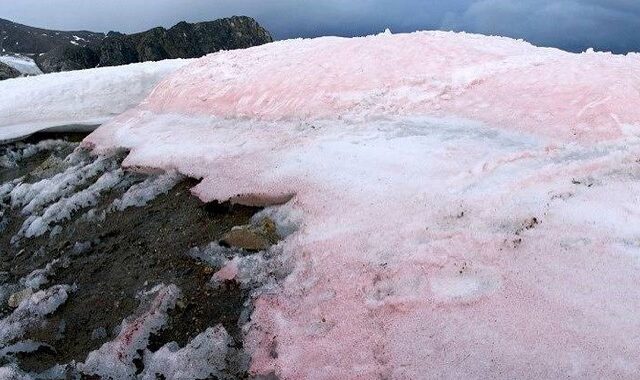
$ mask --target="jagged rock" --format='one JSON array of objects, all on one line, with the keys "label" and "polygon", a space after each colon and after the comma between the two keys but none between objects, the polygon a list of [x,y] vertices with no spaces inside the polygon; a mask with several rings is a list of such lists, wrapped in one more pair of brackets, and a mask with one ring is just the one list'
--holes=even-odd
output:
[{"label": "jagged rock", "polygon": [[169,29],[158,27],[144,32],[128,35],[111,31],[107,34],[88,32],[62,32],[35,28],[0,19],[0,52],[25,54],[34,57],[37,64],[44,73],[92,68],[99,66],[114,66],[139,62],[178,58],[195,58],[221,50],[228,50],[251,47],[273,41],[271,35],[253,19],[245,16],[236,16],[208,22],[194,23],[181,22]]},{"label": "jagged rock", "polygon": [[98,53],[92,48],[87,46],[67,45],[57,47],[46,53],[39,55],[35,60],[37,64],[43,72],[53,72],[68,71],[92,68],[97,66],[100,59]]},{"label": "jagged rock", "polygon": [[4,80],[14,78],[21,76],[21,73],[17,70],[1,62],[0,63],[0,80]]},{"label": "jagged rock", "polygon": [[109,66],[126,64],[135,62],[154,61],[173,58],[193,58],[198,57],[221,50],[229,50],[261,45],[272,41],[270,34],[253,19],[248,17],[235,16],[230,18],[192,24],[181,22],[169,29],[161,28],[156,28],[140,33],[129,35],[114,33],[109,33],[102,43],[100,49],[100,66]]}]

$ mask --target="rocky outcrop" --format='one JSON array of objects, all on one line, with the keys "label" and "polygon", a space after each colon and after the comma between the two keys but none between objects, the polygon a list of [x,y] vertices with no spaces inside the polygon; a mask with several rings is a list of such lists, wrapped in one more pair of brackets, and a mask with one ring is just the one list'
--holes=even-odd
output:
[{"label": "rocky outcrop", "polygon": [[21,76],[21,73],[17,70],[12,67],[7,65],[4,63],[0,62],[0,80],[4,80],[14,78]]},{"label": "rocky outcrop", "polygon": [[48,52],[40,55],[36,59],[36,63],[44,73],[52,72],[68,71],[92,68],[97,66],[99,62],[99,57],[95,50],[86,46],[78,46],[73,45],[69,46],[62,46],[55,48]]},{"label": "rocky outcrop", "polygon": [[100,66],[109,66],[148,61],[155,61],[174,58],[193,58],[198,57],[221,50],[228,50],[246,48],[271,42],[273,37],[252,18],[235,16],[230,18],[193,24],[182,22],[169,29],[161,28],[156,28],[140,33],[129,35],[111,33],[105,38],[100,47]]},{"label": "rocky outcrop", "polygon": [[208,22],[194,23],[181,22],[169,29],[159,27],[143,32],[129,35],[113,32],[106,34],[87,32],[62,32],[33,28],[0,19],[0,51],[31,55],[43,72],[57,72],[91,68],[101,66],[113,66],[141,62],[177,58],[194,58],[222,50],[229,50],[249,47],[264,44],[272,41],[272,36],[253,19],[245,16],[235,16]]}]

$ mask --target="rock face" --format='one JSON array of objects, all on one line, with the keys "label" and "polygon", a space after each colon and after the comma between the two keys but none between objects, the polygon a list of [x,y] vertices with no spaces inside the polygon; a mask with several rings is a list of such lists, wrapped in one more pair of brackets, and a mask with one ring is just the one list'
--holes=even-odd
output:
[{"label": "rock face", "polygon": [[87,32],[63,32],[34,28],[0,19],[0,51],[6,53],[19,53],[33,56],[36,62],[43,72],[57,72],[91,68],[101,66],[113,66],[141,62],[177,58],[195,58],[221,50],[229,50],[261,45],[272,41],[271,35],[252,18],[241,16],[193,24],[181,22],[169,29],[159,27],[144,32],[128,35],[111,31],[107,34]]},{"label": "rock face", "polygon": [[21,76],[21,73],[17,70],[1,62],[0,63],[0,80],[10,79],[11,78],[15,78]]},{"label": "rock face", "polygon": [[94,49],[86,46],[79,46],[71,45],[69,46],[59,46],[46,53],[42,54],[36,58],[36,62],[42,71],[46,73],[53,72],[68,71],[92,68],[97,66],[100,58]]},{"label": "rock face", "polygon": [[154,61],[173,58],[193,58],[198,57],[221,50],[228,50],[251,47],[271,42],[272,38],[267,30],[263,29],[253,18],[236,16],[229,18],[193,24],[182,22],[169,29],[155,28],[145,32],[129,35],[114,33],[109,33],[100,46],[100,66],[109,66],[148,61]]}]

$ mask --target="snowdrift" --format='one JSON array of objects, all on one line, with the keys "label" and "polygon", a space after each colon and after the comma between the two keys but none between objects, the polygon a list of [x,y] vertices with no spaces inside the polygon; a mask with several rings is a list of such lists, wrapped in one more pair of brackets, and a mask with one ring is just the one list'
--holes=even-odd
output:
[{"label": "snowdrift", "polygon": [[[634,378],[640,369],[640,230],[640,57],[589,52],[577,55],[503,38],[436,32],[399,35],[385,34],[356,39],[328,38],[286,41],[241,51],[222,52],[200,59],[163,81],[143,103],[96,130],[84,141],[98,152],[124,146],[132,151],[124,164],[172,169],[204,180],[192,191],[205,201],[224,200],[272,206],[283,219],[296,220],[297,230],[277,247],[293,261],[293,270],[286,280],[258,297],[244,344],[252,356],[252,371],[257,374],[275,373],[283,379],[408,378],[516,378],[601,377]],[[236,260],[219,278],[233,277],[238,271]]]},{"label": "snowdrift", "polygon": [[111,67],[59,73],[9,80],[0,82],[0,141],[14,139],[27,136],[38,131],[56,127],[61,131],[75,129],[82,127],[93,129],[100,124],[139,104],[164,77],[190,62],[189,60],[167,60],[159,62],[151,62],[115,67]]}]

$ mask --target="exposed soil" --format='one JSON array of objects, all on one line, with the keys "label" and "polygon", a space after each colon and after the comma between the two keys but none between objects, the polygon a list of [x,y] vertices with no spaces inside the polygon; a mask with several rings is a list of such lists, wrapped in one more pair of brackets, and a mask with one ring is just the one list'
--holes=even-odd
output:
[{"label": "exposed soil", "polygon": [[[167,327],[151,339],[151,350],[156,349],[168,342],[176,341],[181,347],[207,328],[221,323],[233,338],[237,348],[242,349],[242,339],[238,321],[249,294],[233,281],[215,289],[207,285],[216,269],[196,261],[187,255],[190,248],[207,244],[218,240],[235,226],[245,225],[259,209],[227,204],[204,204],[191,194],[189,189],[198,183],[188,178],[144,207],[132,207],[123,211],[110,213],[104,221],[94,223],[78,222],[79,213],[66,222],[58,235],[23,239],[16,245],[11,244],[10,239],[20,228],[24,219],[18,210],[8,210],[10,216],[8,225],[0,235],[0,272],[8,272],[8,282],[14,283],[34,270],[42,268],[56,259],[48,284],[75,284],[78,288],[61,307],[39,328],[30,332],[24,338],[48,344],[52,348],[18,356],[19,366],[26,371],[40,372],[58,363],[83,362],[89,353],[115,337],[118,327],[123,319],[133,314],[139,306],[135,293],[161,283],[178,285],[183,295],[176,308],[172,310]],[[0,183],[29,174],[47,160],[52,152],[38,154],[20,162],[19,168],[0,170]],[[118,190],[103,196],[97,209],[104,208],[124,191]],[[7,305],[1,305],[0,318],[11,312]],[[236,368],[231,368],[235,376],[242,378],[248,375]],[[53,152],[63,158],[69,151]],[[62,137],[77,141],[80,135]],[[37,141],[44,136],[34,136],[30,142]],[[141,181],[144,175],[137,174]]]}]

